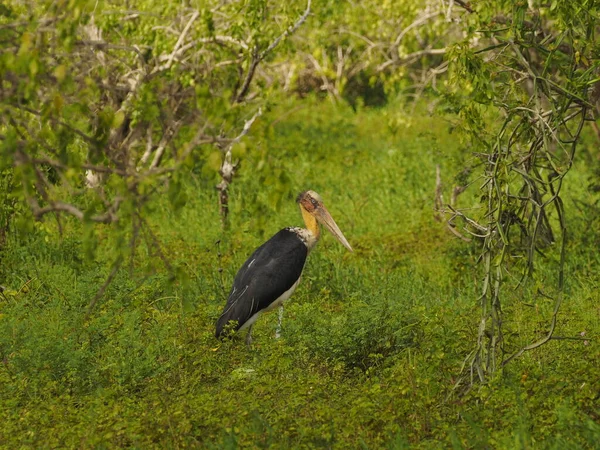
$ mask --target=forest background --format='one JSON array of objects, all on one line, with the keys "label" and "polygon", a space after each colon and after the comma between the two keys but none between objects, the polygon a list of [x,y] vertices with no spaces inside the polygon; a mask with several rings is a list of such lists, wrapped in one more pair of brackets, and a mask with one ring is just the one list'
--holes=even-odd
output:
[{"label": "forest background", "polygon": [[[160,1],[5,0],[0,7],[0,445],[4,448],[111,447],[282,448],[597,448],[600,437],[600,303],[598,299],[600,226],[600,132],[596,124],[600,89],[597,1],[323,1],[215,0]],[[318,191],[356,252],[348,253],[327,234],[310,256],[300,286],[286,308],[281,339],[274,339],[277,314],[266,315],[257,323],[251,350],[239,339],[216,341],[213,329],[236,271],[254,249],[282,227],[301,224],[294,197],[306,188]]]}]

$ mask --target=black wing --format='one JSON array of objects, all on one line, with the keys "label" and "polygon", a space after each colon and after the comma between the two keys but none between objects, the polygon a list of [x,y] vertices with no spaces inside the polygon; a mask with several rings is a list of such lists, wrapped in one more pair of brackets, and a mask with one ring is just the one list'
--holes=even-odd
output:
[{"label": "black wing", "polygon": [[257,312],[266,308],[294,285],[300,277],[307,255],[308,251],[306,246],[295,232],[287,228],[280,231],[256,250],[241,267],[236,276],[223,313],[217,322],[216,337],[220,336],[226,324],[231,321],[238,321],[235,327],[236,331]]}]

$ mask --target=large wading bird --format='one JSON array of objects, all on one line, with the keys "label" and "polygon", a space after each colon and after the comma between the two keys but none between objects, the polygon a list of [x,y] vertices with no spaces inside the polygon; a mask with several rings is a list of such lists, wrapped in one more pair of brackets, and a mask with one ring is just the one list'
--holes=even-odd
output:
[{"label": "large wading bird", "polygon": [[[239,270],[236,276],[223,312],[216,324],[216,338],[222,337],[225,330],[237,331],[247,329],[246,343],[250,346],[252,326],[261,314],[284,304],[298,286],[308,253],[314,248],[320,237],[320,222],[349,250],[353,250],[332,217],[323,204],[321,197],[315,192],[310,190],[300,194],[297,199],[306,228],[292,227],[284,228],[265,243],[256,249]],[[277,335],[278,337],[281,324],[281,308]]]}]

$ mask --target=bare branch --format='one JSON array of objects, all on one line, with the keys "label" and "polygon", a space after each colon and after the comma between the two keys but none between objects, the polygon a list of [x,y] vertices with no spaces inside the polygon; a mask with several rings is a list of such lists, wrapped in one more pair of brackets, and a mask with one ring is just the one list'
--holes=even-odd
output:
[{"label": "bare branch", "polygon": [[86,321],[88,319],[91,313],[97,302],[104,294],[109,285],[111,284],[117,274],[119,269],[123,262],[123,257],[119,256],[113,264],[111,271],[107,278],[101,287],[93,298],[88,305],[85,316]]},{"label": "bare branch", "polygon": [[147,142],[146,149],[139,162],[137,168],[138,171],[145,165],[149,158],[153,149],[152,131],[152,127],[148,127],[146,131],[147,137]]},{"label": "bare branch", "polygon": [[232,163],[232,149],[235,144],[239,143],[244,136],[248,133],[255,120],[262,115],[262,109],[260,108],[252,117],[252,118],[246,121],[240,134],[231,141],[225,152],[220,170],[220,174],[222,178],[220,183],[215,187],[219,192],[219,200],[221,216],[224,227],[227,223],[228,213],[228,187],[232,180],[238,163]]},{"label": "bare branch", "polygon": [[[58,124],[68,129],[76,134],[89,143],[95,144],[97,142],[90,136],[89,136],[80,130],[61,120],[54,118],[50,118],[53,124]],[[7,104],[16,110],[21,110],[41,117],[42,113],[41,112],[23,105]]]},{"label": "bare branch", "polygon": [[376,70],[380,72],[392,65],[399,66],[410,64],[420,58],[424,56],[433,55],[440,55],[444,54],[449,50],[446,48],[432,49],[430,48],[411,53],[404,57],[396,60],[391,59],[377,66]]},{"label": "bare branch", "polygon": [[471,7],[469,3],[462,0],[454,0],[454,2],[463,8],[470,13],[474,13],[474,11]]},{"label": "bare branch", "polygon": [[174,136],[177,132],[181,125],[181,122],[176,122],[173,126],[165,131],[161,140],[156,150],[155,155],[149,169],[155,169],[159,165],[162,158],[164,152],[167,146],[171,141]]},{"label": "bare branch", "polygon": [[214,43],[223,45],[226,44],[233,44],[245,50],[249,49],[248,45],[244,42],[236,39],[230,36],[222,35],[218,35],[213,37],[207,38],[202,38],[196,39],[182,46],[177,50],[168,55],[161,55],[158,60],[161,61],[168,60],[172,55],[175,59],[188,50],[196,46],[201,43]]},{"label": "bare branch", "polygon": [[325,74],[325,71],[313,55],[307,52],[306,56],[311,62],[319,74],[323,84],[322,83],[321,89],[324,90],[335,98],[337,97],[335,90],[331,88],[331,84]]},{"label": "bare branch", "polygon": [[175,45],[173,50],[169,56],[167,62],[165,66],[165,70],[168,70],[171,66],[176,53],[179,48],[182,44],[193,23],[199,15],[199,11],[194,11],[190,19],[181,33]]},{"label": "bare branch", "polygon": [[466,242],[470,242],[473,240],[472,239],[467,237],[462,234],[449,222],[446,223],[446,224],[449,230],[457,237],[462,240]]},{"label": "bare branch", "polygon": [[[32,211],[37,221],[40,219],[46,214],[53,212],[64,212],[73,216],[80,220],[85,219],[85,213],[76,207],[74,205],[59,201],[53,202],[48,206],[44,207],[39,207],[36,200],[36,202],[32,203],[30,198],[30,204],[32,207]],[[110,209],[103,214],[88,217],[90,221],[100,223],[111,223],[115,222],[119,219],[115,214],[119,207],[121,201],[121,197],[116,197]]]},{"label": "bare branch", "polygon": [[300,18],[291,26],[287,29],[279,36],[263,51],[259,53],[257,46],[253,50],[252,59],[245,78],[239,91],[238,95],[235,96],[233,103],[239,103],[243,101],[246,96],[258,65],[282,40],[297,30],[306,20],[310,12],[312,0],[308,0],[306,9]]},{"label": "bare branch", "polygon": [[165,266],[169,272],[173,273],[173,267],[169,260],[163,251],[161,246],[160,241],[153,231],[148,223],[142,216],[138,214],[137,216],[139,220],[140,226],[142,231],[146,231],[149,235],[153,245],[157,252],[159,257],[163,262]]},{"label": "bare branch", "polygon": [[436,167],[436,178],[434,200],[434,218],[439,221],[442,221],[442,216],[439,214],[442,208],[443,202],[443,193],[441,175],[441,169],[439,163]]},{"label": "bare branch", "polygon": [[289,27],[286,31],[276,38],[267,49],[260,54],[260,60],[263,60],[283,39],[292,34],[305,22],[307,18],[310,13],[311,5],[311,0],[308,0],[306,9],[300,18],[296,22],[293,26]]},{"label": "bare branch", "polygon": [[[24,21],[22,22],[16,22],[1,24],[0,26],[0,30],[4,29],[15,28],[23,27],[32,25],[32,23],[28,21]],[[52,18],[50,19],[43,19],[38,21],[37,24],[38,27],[45,26],[52,24],[58,20],[56,18]]]},{"label": "bare branch", "polygon": [[417,19],[401,31],[398,35],[394,41],[393,46],[396,50],[400,43],[406,34],[413,29],[425,23],[431,19],[439,16],[441,14],[440,10],[432,13],[427,14]]},{"label": "bare branch", "polygon": [[[123,50],[130,51],[136,53],[140,57],[142,57],[141,51],[139,46],[129,46],[116,44],[112,44],[108,42],[101,40],[80,40],[76,42],[75,41],[75,45],[83,46],[87,46],[105,49]],[[141,48],[151,48],[149,47],[142,47]]]},{"label": "bare branch", "polygon": [[[121,169],[85,163],[82,163],[80,167],[84,169],[91,170],[95,172],[106,173],[108,174],[113,173],[123,176],[127,176],[128,172]],[[59,161],[49,158],[43,157],[45,158],[34,158],[30,161],[35,164],[47,164],[56,168],[67,169],[70,167],[65,164]]]},{"label": "bare branch", "polygon": [[243,137],[248,133],[255,120],[262,115],[262,108],[259,108],[257,112],[252,116],[252,118],[246,121],[245,122],[242,132],[236,137],[232,140],[228,149],[228,152],[231,152],[232,147],[236,144],[240,142]]},{"label": "bare branch", "polygon": [[250,85],[255,73],[256,68],[260,62],[259,56],[256,47],[253,51],[252,58],[249,68],[241,88],[238,95],[234,98],[234,103],[239,103],[243,100],[247,93]]}]

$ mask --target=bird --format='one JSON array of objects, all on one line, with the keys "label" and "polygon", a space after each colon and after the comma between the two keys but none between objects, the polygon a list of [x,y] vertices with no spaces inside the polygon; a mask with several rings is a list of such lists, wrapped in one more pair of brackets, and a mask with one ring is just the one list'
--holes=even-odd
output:
[{"label": "bird", "polygon": [[281,230],[254,251],[237,272],[224,309],[216,324],[216,337],[221,338],[231,333],[247,329],[246,344],[250,347],[252,340],[252,328],[257,319],[265,312],[270,311],[280,306],[279,323],[276,337],[279,337],[281,322],[283,303],[290,298],[300,281],[303,269],[308,255],[316,245],[321,235],[320,224],[326,227],[337,239],[345,247],[352,253],[353,249],[324,205],[320,195],[310,189],[299,194],[296,200],[306,228],[288,227]]}]

